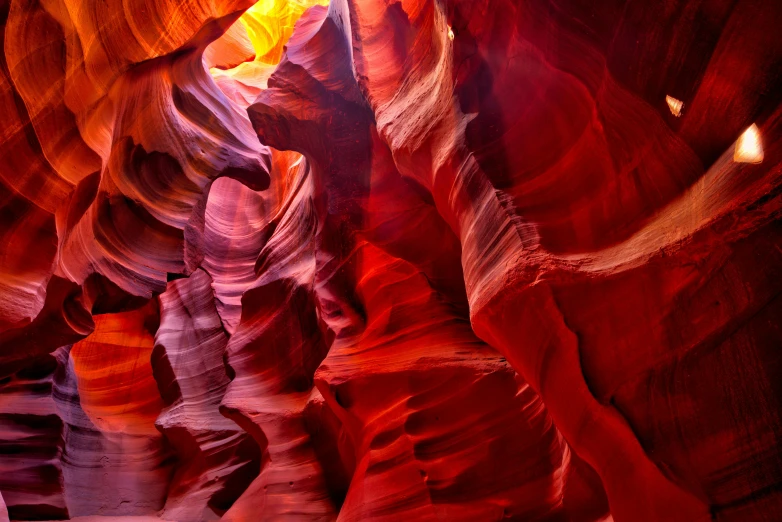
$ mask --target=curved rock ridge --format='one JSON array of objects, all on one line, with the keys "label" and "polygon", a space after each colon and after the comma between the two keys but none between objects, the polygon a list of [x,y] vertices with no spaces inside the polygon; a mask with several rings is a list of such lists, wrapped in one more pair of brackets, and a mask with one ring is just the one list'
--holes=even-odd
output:
[{"label": "curved rock ridge", "polygon": [[151,358],[159,317],[157,302],[151,301],[147,306],[135,311],[95,316],[96,329],[88,338],[73,345],[69,350],[67,362],[64,366],[61,394],[62,411],[68,426],[65,436],[64,465],[66,469],[64,483],[70,515],[136,515],[153,514],[163,507],[172,470],[171,448],[154,425],[164,406],[153,373]]},{"label": "curved rock ridge", "polygon": [[[726,437],[742,423],[752,441],[771,440],[777,429],[775,400],[766,376],[752,390],[728,392],[717,375],[728,372],[741,381],[769,368],[764,356],[776,340],[755,323],[773,310],[774,285],[768,284],[778,268],[777,254],[760,245],[774,239],[779,206],[779,158],[751,167],[730,163],[731,143],[756,116],[769,150],[777,150],[779,95],[763,98],[745,82],[760,82],[779,94],[781,79],[766,68],[779,63],[777,34],[770,29],[743,36],[738,28],[754,15],[779,21],[780,11],[751,2],[711,6],[708,24],[696,25],[703,7],[683,3],[664,15],[653,14],[638,1],[621,9],[532,3],[525,9],[503,1],[438,3],[424,1],[387,5],[383,2],[350,2],[356,74],[400,170],[428,189],[440,212],[459,237],[472,324],[476,333],[503,354],[540,394],[553,419],[573,448],[601,474],[615,519],[682,520],[755,518],[778,512],[777,477],[781,457],[764,442],[695,444],[694,426],[707,421],[711,435]],[[686,54],[691,31],[704,37],[701,50],[669,60],[651,35],[664,30],[670,19],[682,20],[672,36]],[[692,108],[676,122],[665,112],[663,92],[684,93]],[[759,459],[765,463],[750,487],[743,474],[726,471]],[[751,277],[742,271],[741,252],[756,249],[760,260]],[[750,58],[734,71],[727,63],[734,45]],[[695,375],[686,368],[697,359],[704,373]],[[688,381],[680,395],[670,383]],[[725,253],[706,260],[715,248]],[[679,411],[678,397],[690,406]]]},{"label": "curved rock ridge", "polygon": [[[782,4],[757,0],[672,1],[502,0],[161,0],[10,0],[0,3],[0,130],[0,520],[143,520],[255,522],[261,520],[543,520],[579,522],[762,521],[782,519],[782,400],[780,371],[782,264]],[[741,150],[748,130],[759,146],[749,162]]]},{"label": "curved rock ridge", "polygon": [[[562,513],[563,477],[568,467],[566,445],[547,415],[539,398],[498,355],[477,340],[464,320],[448,312],[428,285],[422,273],[403,261],[395,259],[367,242],[356,250],[357,264],[368,270],[357,289],[366,314],[366,329],[358,336],[338,336],[316,375],[317,386],[350,433],[356,449],[357,467],[340,517],[348,520],[413,518],[467,520],[508,518],[550,518]],[[355,370],[356,359],[368,369],[360,373]]]},{"label": "curved rock ridge", "polygon": [[201,49],[172,57],[165,57],[138,66],[117,81],[114,87],[117,98],[109,101],[124,108],[114,125],[111,152],[96,188],[91,191],[93,201],[64,238],[61,268],[72,280],[81,283],[92,273],[100,273],[130,294],[146,297],[164,290],[167,274],[187,274],[199,265],[203,257],[204,214],[211,181],[219,176],[234,177],[257,191],[268,187],[269,154],[252,136],[247,118],[228,102],[210,79],[201,62]]},{"label": "curved rock ridge", "polygon": [[[5,4],[2,14],[4,34],[3,60],[4,102],[9,119],[3,139],[4,221],[2,241],[26,256],[2,257],[3,284],[9,293],[9,304],[0,309],[0,327],[18,326],[33,319],[43,306],[46,284],[56,268],[81,285],[90,273],[99,273],[132,294],[150,297],[150,286],[159,293],[164,288],[157,273],[182,272],[189,259],[199,258],[199,225],[204,209],[193,212],[210,180],[220,175],[238,178],[258,189],[268,184],[268,156],[248,131],[247,117],[227,103],[201,66],[201,54],[208,43],[218,37],[251,3],[213,3],[209,6],[186,3],[123,5],[79,5],[61,1],[39,5],[24,0]],[[156,244],[163,244],[165,236],[174,252],[161,256],[152,275],[131,254],[147,242],[134,243],[123,226],[147,228]],[[110,31],[102,22],[112,12],[126,13]],[[164,31],[162,20],[172,16],[184,22]],[[127,271],[147,284],[129,284]],[[183,234],[188,236],[189,248],[183,246]]]},{"label": "curved rock ridge", "polygon": [[0,510],[0,520],[11,518],[15,520],[35,519],[42,516],[48,518],[67,518],[69,513],[66,505],[63,488],[63,467],[62,463],[63,443],[61,436],[63,425],[52,396],[53,378],[58,365],[55,357],[48,354],[37,359],[27,367],[4,379],[0,387],[0,489],[3,495],[3,504]]},{"label": "curved rock ridge", "polygon": [[[45,159],[33,128],[28,111],[12,84],[4,45],[0,67],[2,83],[1,96],[3,119],[2,145],[0,149],[2,164],[0,171],[0,201],[3,209],[0,234],[0,288],[4,297],[0,306],[0,332],[29,323],[41,312],[46,295],[46,287],[52,272],[56,254],[57,234],[54,216],[59,201],[66,196],[70,188],[67,182],[61,179]],[[5,36],[10,7],[7,1],[0,5],[0,28]],[[18,252],[27,252],[29,256],[20,256]]]},{"label": "curved rock ridge", "polygon": [[[59,1],[38,4],[21,0],[5,3],[0,11],[3,34],[3,105],[8,118],[0,147],[2,158],[2,210],[0,277],[0,334],[4,337],[2,358],[15,365],[9,372],[23,365],[26,344],[41,355],[86,336],[92,329],[89,313],[104,313],[136,306],[164,290],[169,274],[188,274],[198,267],[203,257],[204,214],[211,181],[222,176],[239,180],[256,191],[269,186],[270,152],[256,141],[244,111],[229,102],[204,70],[201,59],[204,49],[230,26],[251,3],[218,2],[203,6],[196,3],[75,4]],[[164,29],[166,19],[180,20],[175,29]],[[39,328],[44,317],[53,322],[52,329]],[[114,27],[104,24],[114,18]],[[108,13],[124,13],[112,18]]]},{"label": "curved rock ridge", "polygon": [[215,520],[228,509],[259,472],[261,453],[257,444],[244,430],[220,414],[219,407],[230,381],[222,359],[228,340],[216,309],[209,276],[203,270],[197,270],[188,278],[170,282],[167,291],[160,296],[161,315],[152,356],[152,364],[165,406],[154,423],[178,453],[177,468],[168,489],[162,517],[168,520],[184,521]]},{"label": "curved rock ridge", "polygon": [[304,412],[312,393],[312,375],[328,349],[320,329],[313,290],[316,266],[315,233],[317,229],[317,217],[313,196],[313,182],[309,164],[302,159],[289,168],[285,184],[287,188],[280,211],[267,226],[274,231],[261,251],[256,265],[257,279],[242,296],[242,318],[227,347],[226,360],[234,375],[221,406],[225,414],[247,429],[264,448],[264,464],[259,476],[225,516],[224,521],[250,520],[255,512],[271,519],[336,519],[337,509],[329,495],[323,472],[308,432]]},{"label": "curved rock ridge", "polygon": [[204,235],[204,258],[202,266],[211,276],[218,312],[228,335],[233,334],[241,315],[241,296],[255,282],[255,263],[272,230],[269,224],[281,206],[289,177],[288,170],[301,159],[298,153],[272,150],[271,172],[272,182],[268,189],[261,192],[252,190],[232,178],[223,178],[216,180],[210,190],[205,216]]},{"label": "curved rock ridge", "polygon": [[91,307],[89,295],[85,295],[81,286],[55,275],[50,280],[46,287],[46,298],[42,309],[32,322],[0,333],[0,376],[4,378],[24,368],[38,357],[44,357],[61,346],[78,341],[91,333],[94,328],[94,322],[90,312]]},{"label": "curved rock ridge", "polygon": [[[313,281],[318,306],[331,346],[314,379],[329,408],[342,423],[354,455],[342,465],[356,468],[339,515],[339,520],[412,519],[486,520],[513,517],[520,519],[566,517],[565,479],[570,476],[570,449],[552,423],[540,399],[498,354],[479,341],[470,330],[456,238],[417,187],[400,178],[386,145],[376,135],[373,117],[360,96],[349,65],[342,68],[330,65],[312,50],[322,50],[339,63],[350,58],[345,29],[333,4],[330,11],[315,8],[303,16],[289,44],[285,57],[248,113],[262,142],[303,153],[312,166],[314,207],[296,209],[295,227],[283,217],[256,265],[267,292],[271,273]],[[408,233],[425,226],[442,248],[421,250],[412,245]],[[598,484],[597,494],[575,507],[580,514],[591,511],[596,519],[606,511]],[[310,242],[299,235],[306,230],[317,235],[317,256],[305,256],[301,249]],[[317,325],[315,314],[310,314],[309,325],[274,330],[308,332]],[[277,315],[293,307],[304,313],[310,306],[302,294],[302,304],[277,309]],[[256,289],[244,293],[244,306],[249,307]],[[286,290],[292,301],[302,291],[297,288]],[[260,299],[256,302],[276,302],[283,297]],[[298,359],[298,349],[289,350],[289,356]],[[239,370],[232,387],[241,381]],[[239,330],[228,346],[240,338]]]}]

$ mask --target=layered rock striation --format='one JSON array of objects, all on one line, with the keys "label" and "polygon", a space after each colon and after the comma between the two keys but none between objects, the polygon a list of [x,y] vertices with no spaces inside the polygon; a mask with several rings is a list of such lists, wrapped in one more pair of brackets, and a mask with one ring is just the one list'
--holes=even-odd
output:
[{"label": "layered rock striation", "polygon": [[0,157],[0,520],[313,520],[767,521],[782,518],[780,368],[782,265],[782,6],[758,0],[691,2],[504,0],[299,0],[131,1],[1,0],[2,66]]}]

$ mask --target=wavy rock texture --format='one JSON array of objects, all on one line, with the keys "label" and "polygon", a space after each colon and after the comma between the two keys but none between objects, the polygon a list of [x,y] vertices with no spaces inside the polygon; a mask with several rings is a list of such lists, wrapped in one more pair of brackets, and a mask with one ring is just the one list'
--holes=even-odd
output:
[{"label": "wavy rock texture", "polygon": [[50,354],[34,361],[32,365],[5,379],[0,390],[0,483],[4,504],[2,509],[13,519],[27,519],[42,515],[48,518],[62,518],[68,515],[63,488],[62,440],[63,420],[59,417],[52,393],[54,373],[57,368],[57,360]]},{"label": "wavy rock texture", "polygon": [[[640,2],[617,8],[581,9],[573,2],[566,10],[543,2],[517,7],[504,2],[433,4],[352,3],[355,72],[375,112],[379,128],[403,173],[428,188],[440,212],[459,236],[472,324],[477,334],[507,356],[510,362],[538,390],[554,421],[574,448],[601,475],[615,519],[686,520],[767,516],[778,509],[779,496],[774,492],[780,457],[764,460],[777,427],[773,392],[754,377],[769,367],[762,354],[776,341],[754,324],[773,311],[773,285],[762,298],[751,280],[769,278],[780,266],[773,253],[758,244],[761,262],[752,278],[742,273],[738,259],[754,236],[773,243],[779,179],[778,158],[751,169],[733,164],[720,154],[759,114],[770,151],[778,141],[778,97],[762,98],[747,83],[767,85],[778,96],[780,79],[766,68],[779,62],[775,31],[759,29],[743,36],[737,28],[754,15],[778,20],[779,12],[750,2],[711,7],[707,24],[694,23],[707,14],[697,5],[678,5],[666,15],[649,12]],[[699,423],[713,437],[729,436],[739,424],[747,427],[747,445],[702,444],[695,434]],[[664,112],[663,92],[683,93],[692,107],[679,124]],[[717,384],[722,371],[759,385],[751,393]],[[669,16],[683,24],[671,37],[677,60],[671,60],[668,45],[655,47],[656,35],[669,30]],[[762,488],[747,487],[745,474],[726,472],[758,459],[765,463],[752,481]],[[726,63],[734,46],[754,57],[735,70]],[[690,51],[691,31],[704,37],[702,52]],[[753,295],[754,314],[745,308],[738,286]],[[393,27],[397,46],[388,46],[388,28]],[[717,248],[725,253],[707,260],[704,254]],[[693,375],[687,366],[697,364],[703,374]],[[741,98],[742,108],[729,112],[730,105]]]},{"label": "wavy rock texture", "polygon": [[209,275],[198,269],[190,278],[174,281],[160,298],[161,306],[160,326],[155,337],[156,346],[152,361],[162,398],[167,404],[156,420],[156,426],[178,451],[180,464],[169,486],[163,517],[172,520],[201,520],[216,519],[225,512],[259,472],[261,454],[258,446],[246,432],[220,414],[218,408],[230,381],[222,360],[228,338],[216,310]]},{"label": "wavy rock texture", "polygon": [[[59,244],[97,198],[91,214],[124,211],[141,219],[150,208],[129,207],[116,199],[121,196],[139,197],[138,191],[166,189],[183,195],[194,190],[181,173],[175,182],[176,170],[163,177],[162,187],[146,187],[136,179],[134,190],[122,191],[123,182],[113,183],[111,172],[130,167],[128,153],[136,149],[136,170],[144,168],[143,147],[153,148],[123,121],[138,119],[133,107],[111,98],[112,87],[139,81],[136,75],[117,81],[138,63],[170,55],[174,50],[205,46],[211,33],[217,37],[229,21],[205,25],[205,21],[239,13],[251,4],[177,2],[124,4],[120,2],[88,4],[60,0],[43,4],[25,1],[3,2],[2,10],[4,33],[3,73],[4,127],[2,146],[3,164],[4,254],[2,260],[3,286],[10,296],[1,310],[0,328],[32,321],[43,305],[46,284],[54,270]],[[115,251],[134,250],[121,236],[123,226],[112,217],[111,226],[99,227],[94,240],[101,242],[100,230]],[[147,169],[155,169],[173,151],[179,162],[199,148],[196,140],[191,140],[187,148],[156,149],[164,156],[151,158]],[[165,103],[149,113],[150,118],[177,114],[169,92],[143,88],[147,97],[169,97],[168,108]],[[163,219],[157,227],[176,226],[173,208],[160,208],[152,213]],[[242,158],[241,154],[232,162],[260,169],[257,157]],[[186,220],[181,211],[193,194],[171,205],[180,209],[178,221]],[[87,265],[88,258],[75,255],[67,264]],[[256,152],[259,145],[253,140],[244,150]],[[163,271],[171,265],[158,253]],[[159,76],[161,67],[152,67],[151,76]],[[233,163],[224,157],[214,167]],[[15,250],[25,255],[6,255]],[[184,95],[194,93],[185,86]],[[70,208],[62,203],[71,198]],[[117,263],[111,256],[106,263]],[[157,139],[153,132],[147,139]],[[166,24],[173,19],[181,23]]]},{"label": "wavy rock texture", "polygon": [[[324,322],[335,335],[328,354],[314,378],[328,405],[343,424],[354,449],[355,469],[340,515],[340,519],[489,519],[506,517],[551,518],[563,515],[564,478],[569,467],[569,451],[536,395],[497,354],[477,340],[469,327],[461,282],[456,239],[421,195],[402,181],[384,144],[377,138],[372,117],[362,101],[350,68],[325,67],[326,59],[303,49],[322,49],[338,60],[350,58],[344,31],[335,12],[313,9],[301,20],[284,59],[268,82],[269,87],[247,111],[262,141],[278,148],[291,148],[303,153],[313,163],[314,195],[325,210],[319,239],[322,256],[311,259],[318,299]],[[422,253],[409,243],[408,233],[421,223],[429,223],[443,247]],[[267,247],[271,257],[277,235],[288,240],[298,230],[316,230],[314,223],[283,229],[281,221]],[[296,89],[309,88],[306,122],[297,116]],[[441,299],[426,277],[427,269],[444,294]],[[271,271],[272,265],[262,251],[260,270]],[[323,143],[321,136],[341,136],[341,140]],[[506,473],[494,473],[503,459]],[[312,214],[301,209],[296,215]]]},{"label": "wavy rock texture", "polygon": [[316,224],[311,192],[312,181],[308,164],[302,161],[291,167],[289,175],[293,178],[281,213],[270,223],[276,229],[261,252],[257,266],[260,276],[244,294],[241,321],[227,347],[227,362],[235,376],[221,404],[225,414],[247,429],[264,448],[265,465],[257,479],[224,517],[228,521],[250,520],[257,512],[269,518],[318,519],[334,519],[337,512],[329,497],[324,476],[306,428],[304,411],[312,390],[312,374],[326,353],[327,345],[320,331],[312,289],[316,264],[312,233]]},{"label": "wavy rock texture", "polygon": [[159,314],[155,302],[136,311],[96,316],[96,330],[90,337],[72,346],[64,370],[62,408],[69,415],[63,460],[67,465],[64,484],[70,515],[136,515],[151,514],[163,507],[172,469],[171,449],[154,424],[164,406],[153,375],[151,357]]},{"label": "wavy rock texture", "polygon": [[[769,521],[782,518],[780,318],[782,314],[782,144],[782,4],[759,0],[672,1],[500,0],[227,0],[147,1],[1,0],[0,164],[0,520],[343,520]],[[734,162],[733,144],[752,123],[759,129],[764,159],[760,164]],[[666,96],[683,102],[673,114]]]}]

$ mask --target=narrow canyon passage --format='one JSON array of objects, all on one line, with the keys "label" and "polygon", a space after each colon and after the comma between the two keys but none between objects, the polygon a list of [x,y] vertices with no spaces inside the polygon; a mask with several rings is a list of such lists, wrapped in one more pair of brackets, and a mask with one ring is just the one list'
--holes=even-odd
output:
[{"label": "narrow canyon passage", "polygon": [[765,0],[608,0],[19,0],[0,0],[0,30],[3,34],[0,151],[0,521],[415,521],[730,522],[782,520],[782,30],[782,3]]}]

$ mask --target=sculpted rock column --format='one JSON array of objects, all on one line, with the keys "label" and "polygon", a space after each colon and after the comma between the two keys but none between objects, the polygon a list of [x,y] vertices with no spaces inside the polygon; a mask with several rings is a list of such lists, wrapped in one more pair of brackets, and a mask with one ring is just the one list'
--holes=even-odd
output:
[{"label": "sculpted rock column", "polygon": [[96,316],[96,330],[89,338],[72,346],[61,386],[61,415],[69,425],[65,433],[64,478],[67,504],[71,516],[90,515],[142,515],[155,513],[163,507],[171,477],[173,460],[171,450],[154,424],[163,406],[152,371],[151,358],[159,317],[156,301],[136,311]]},{"label": "sculpted rock column", "polygon": [[[349,58],[345,11],[333,6],[329,10],[313,8],[302,17],[281,63],[248,113],[261,140],[276,148],[301,151],[312,165],[314,208],[298,211],[313,217],[275,229],[281,239],[315,229],[318,249],[313,265],[318,309],[331,348],[314,377],[320,393],[341,422],[354,447],[356,469],[338,518],[348,520],[397,519],[404,516],[423,519],[547,518],[565,516],[565,477],[570,475],[570,452],[535,393],[502,358],[475,337],[469,326],[457,241],[422,190],[398,175],[386,145],[377,137],[373,119],[344,60]],[[595,519],[601,515],[599,485],[588,506],[578,506]],[[414,233],[427,231],[438,248],[423,248]],[[277,256],[263,251],[258,265],[266,269]],[[296,255],[296,274],[300,274],[310,256]],[[251,291],[243,296],[247,307]]]},{"label": "sculpted rock column", "polygon": [[336,519],[336,507],[331,500],[323,472],[313,447],[303,414],[312,391],[312,375],[328,349],[319,327],[313,292],[315,263],[314,236],[317,224],[312,193],[312,177],[309,165],[302,159],[290,168],[285,183],[287,190],[279,213],[267,226],[274,232],[260,253],[256,266],[257,280],[242,296],[242,318],[227,346],[227,363],[234,375],[222,403],[224,413],[253,435],[265,451],[260,475],[226,514],[224,520],[238,522],[251,519],[259,512],[270,518],[327,520]]},{"label": "sculpted rock column", "polygon": [[52,396],[52,384],[57,364],[56,358],[48,354],[34,359],[29,366],[2,380],[0,384],[0,489],[4,501],[0,509],[0,520],[8,520],[8,516],[23,520],[67,518],[69,513],[65,500],[63,488],[63,471],[61,461],[63,446],[63,425]]},{"label": "sculpted rock column", "polygon": [[[502,1],[441,3],[427,1],[391,4],[349,1],[356,75],[400,171],[424,186],[460,241],[471,322],[477,334],[508,357],[509,361],[541,395],[554,421],[573,448],[601,475],[616,520],[705,520],[715,512],[731,520],[777,508],[779,496],[768,489],[781,459],[776,452],[769,462],[764,447],[735,446],[728,438],[748,410],[754,436],[764,440],[775,431],[776,401],[764,376],[756,389],[730,393],[708,375],[736,372],[737,381],[765,371],[774,337],[761,324],[773,308],[778,257],[768,246],[776,236],[779,180],[777,155],[754,167],[733,165],[725,151],[756,114],[764,114],[760,132],[776,145],[779,139],[779,100],[761,99],[739,87],[754,78],[766,78],[768,66],[780,61],[778,31],[741,35],[736,28],[751,16],[780,21],[779,9],[750,2],[732,11],[720,3],[708,28],[679,25],[664,43],[638,35],[657,34],[668,22],[645,11],[642,2],[631,2],[622,10],[573,2],[564,7],[544,2],[517,4]],[[708,32],[709,52],[687,56],[688,68],[667,60],[668,44],[692,30]],[[748,486],[740,479],[725,488],[710,478],[745,461],[748,455],[765,463],[755,486]],[[665,106],[663,88],[693,93],[693,112],[676,121]],[[683,434],[703,423],[727,438],[703,451]],[[692,409],[677,412],[673,381],[687,378],[689,391],[704,387]],[[751,279],[744,270],[746,251],[757,251],[761,261]],[[749,58],[738,72],[728,66],[733,47]],[[723,356],[708,356],[720,335],[737,337],[722,344]],[[734,99],[747,99],[724,123],[721,116]],[[685,370],[696,358],[706,366],[698,377]],[[705,311],[706,295],[713,295],[716,314]],[[719,261],[707,261],[707,252],[717,249]],[[697,296],[702,307],[688,305]],[[768,79],[779,90],[779,77]]]},{"label": "sculpted rock column", "polygon": [[244,430],[220,414],[219,407],[230,381],[223,360],[226,345],[228,340],[215,307],[210,277],[203,271],[198,270],[189,277],[169,283],[167,291],[160,296],[161,322],[155,337],[155,349],[152,354],[152,366],[165,407],[155,422],[156,427],[163,433],[178,455],[175,472],[168,490],[162,517],[167,520],[192,521],[215,519],[227,510],[259,473],[261,454],[257,444]]}]

